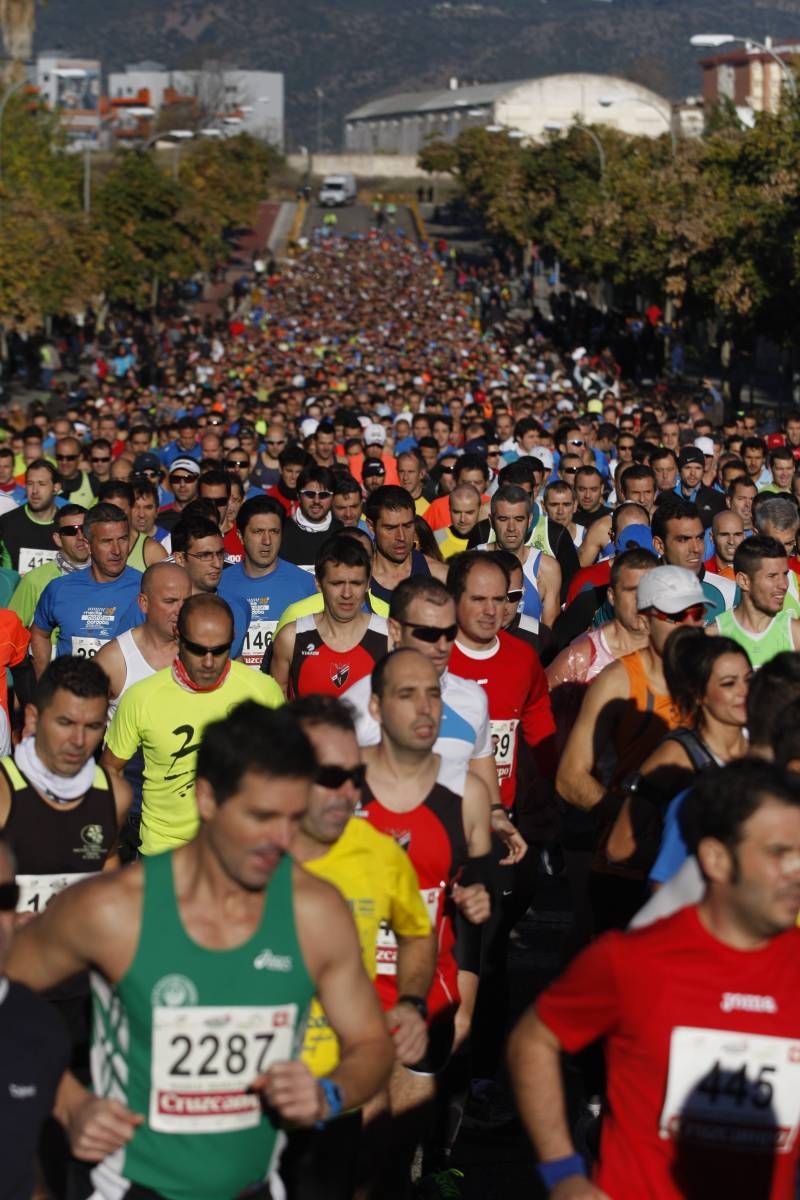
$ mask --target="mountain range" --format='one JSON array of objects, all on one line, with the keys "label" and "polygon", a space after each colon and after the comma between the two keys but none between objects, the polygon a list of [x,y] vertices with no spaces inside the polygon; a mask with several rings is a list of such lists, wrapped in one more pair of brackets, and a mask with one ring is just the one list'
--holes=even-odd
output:
[{"label": "mountain range", "polygon": [[725,32],[758,38],[800,36],[800,0],[432,0],[135,0],[52,0],[38,11],[36,47],[100,57],[106,71],[149,58],[174,68],[198,67],[210,59],[234,67],[283,71],[286,83],[286,138],[289,149],[303,142],[316,149],[318,115],[325,149],[340,147],[344,114],[366,101],[395,92],[445,86],[450,77],[471,82],[522,79],[561,72],[584,71],[624,75],[674,99],[701,91],[700,52],[689,45],[689,36],[699,32]]}]

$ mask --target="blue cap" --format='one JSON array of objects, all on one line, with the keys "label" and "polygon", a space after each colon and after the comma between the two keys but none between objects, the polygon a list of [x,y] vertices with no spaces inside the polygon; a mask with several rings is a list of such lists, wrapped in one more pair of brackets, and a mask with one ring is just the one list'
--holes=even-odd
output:
[{"label": "blue cap", "polygon": [[643,548],[655,554],[650,526],[643,524],[632,524],[625,527],[621,532],[616,535],[615,544],[618,554],[633,548]]}]

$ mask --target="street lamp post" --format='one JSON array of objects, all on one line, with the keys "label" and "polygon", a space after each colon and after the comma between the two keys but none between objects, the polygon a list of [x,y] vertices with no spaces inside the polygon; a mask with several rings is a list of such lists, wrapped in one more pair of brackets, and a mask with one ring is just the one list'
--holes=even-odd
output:
[{"label": "street lamp post", "polygon": [[696,47],[717,48],[730,43],[739,43],[750,44],[769,56],[779,65],[793,98],[798,95],[797,81],[794,74],[786,60],[777,53],[772,47],[753,38],[729,34],[698,34],[690,37],[690,44]]},{"label": "street lamp post", "polygon": [[667,125],[670,135],[672,156],[675,157],[677,153],[677,134],[672,116],[668,117],[655,103],[636,96],[600,97],[598,102],[603,107],[610,107],[616,104],[625,103],[635,103],[648,107],[657,113]]},{"label": "street lamp post", "polygon": [[12,96],[23,88],[28,82],[27,77],[22,77],[10,85],[5,91],[0,99],[0,182],[2,179],[2,125],[6,107]]},{"label": "street lamp post", "polygon": [[[576,123],[573,127],[588,136],[593,142],[598,153],[601,179],[604,179],[606,172],[606,154],[602,143],[598,135],[586,126],[581,123]],[[549,132],[561,132],[570,128],[567,124],[559,122],[549,122],[544,125],[544,129]]]}]

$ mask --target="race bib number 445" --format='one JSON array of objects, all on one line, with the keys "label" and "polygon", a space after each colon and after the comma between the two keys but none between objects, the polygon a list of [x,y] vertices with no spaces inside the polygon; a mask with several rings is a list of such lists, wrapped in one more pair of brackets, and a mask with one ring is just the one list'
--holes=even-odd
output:
[{"label": "race bib number 445", "polygon": [[182,1007],[154,1006],[152,1016],[151,1077],[149,1124],[154,1131],[166,1133],[217,1133],[239,1131],[257,1126],[262,1116],[260,1097],[247,1091],[253,1080],[279,1061],[292,1059],[298,1006],[289,1004],[280,1006],[192,1006]]},{"label": "race bib number 445", "polygon": [[660,1120],[660,1135],[696,1144],[750,1152],[789,1153],[795,1142],[800,1114],[800,1040],[695,1027],[675,1027],[671,1036],[667,1092]]}]

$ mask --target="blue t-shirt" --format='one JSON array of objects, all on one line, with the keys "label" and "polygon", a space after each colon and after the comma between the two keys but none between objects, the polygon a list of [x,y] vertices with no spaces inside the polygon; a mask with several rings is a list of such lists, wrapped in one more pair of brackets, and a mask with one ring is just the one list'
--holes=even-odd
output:
[{"label": "blue t-shirt", "polygon": [[113,639],[130,627],[127,615],[140,591],[142,574],[127,565],[118,578],[110,582],[97,582],[90,569],[77,571],[53,580],[46,586],[39,600],[34,616],[34,624],[48,633],[58,626],[59,634],[56,649],[57,656],[72,654],[81,657],[92,657],[104,643]]},{"label": "blue t-shirt", "polygon": [[[234,597],[223,596],[232,611],[234,622],[234,636],[230,654],[231,659],[238,659],[241,655],[250,620],[250,612],[249,605],[241,599]],[[137,627],[145,622],[145,617],[135,599],[125,615],[123,614],[122,629]]]},{"label": "blue t-shirt", "polygon": [[681,832],[678,818],[683,803],[690,790],[687,788],[678,793],[670,803],[665,816],[661,847],[650,873],[650,881],[660,883],[664,883],[671,879],[683,865],[689,855],[689,851]]},{"label": "blue t-shirt", "polygon": [[247,604],[251,616],[241,656],[248,665],[259,668],[265,651],[270,646],[275,629],[282,614],[289,605],[314,594],[316,590],[313,575],[294,565],[278,558],[274,570],[259,578],[249,576],[245,571],[243,563],[234,564],[224,569],[217,593],[230,604],[236,601]]},{"label": "blue t-shirt", "polygon": [[188,451],[181,448],[177,441],[174,441],[169,443],[158,452],[162,464],[166,467],[170,467],[177,458],[183,457],[187,457],[199,462],[202,457],[202,451],[199,443],[194,446]]}]

